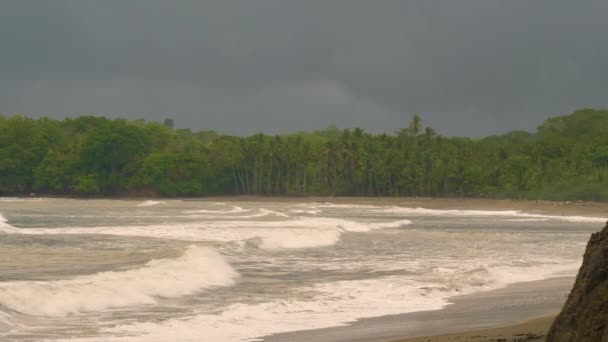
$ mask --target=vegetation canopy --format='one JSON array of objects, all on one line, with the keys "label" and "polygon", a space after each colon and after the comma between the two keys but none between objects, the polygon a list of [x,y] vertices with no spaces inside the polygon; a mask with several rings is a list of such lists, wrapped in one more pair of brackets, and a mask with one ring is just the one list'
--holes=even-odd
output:
[{"label": "vegetation canopy", "polygon": [[280,195],[303,195],[312,194],[362,196],[453,196],[608,201],[608,110],[583,109],[569,115],[547,119],[534,134],[520,131],[478,139],[441,136],[429,127],[423,128],[420,116],[414,116],[409,126],[392,135],[385,134],[373,135],[359,129],[340,130],[335,127],[310,133],[271,136],[260,134],[244,137],[220,135],[212,131],[193,132],[185,129],[174,129],[172,119],[160,123],[86,116],[60,121],[47,118],[32,119],[21,116],[0,116],[0,195],[31,193],[65,195],[142,195],[187,196],[237,194]]}]

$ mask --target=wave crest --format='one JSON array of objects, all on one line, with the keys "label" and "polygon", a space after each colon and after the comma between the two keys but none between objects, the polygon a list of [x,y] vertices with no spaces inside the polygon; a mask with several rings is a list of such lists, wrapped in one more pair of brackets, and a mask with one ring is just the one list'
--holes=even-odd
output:
[{"label": "wave crest", "polygon": [[372,212],[405,215],[417,215],[467,217],[509,217],[518,218],[523,221],[538,220],[556,220],[570,222],[595,222],[602,223],[606,221],[606,218],[600,217],[577,216],[561,215],[551,215],[526,213],[519,210],[500,210],[496,211],[488,210],[467,210],[445,209],[431,209],[418,207],[413,208],[393,206],[372,210]]},{"label": "wave crest", "polygon": [[166,202],[162,201],[147,200],[143,202],[136,205],[137,207],[141,207],[152,206],[160,204],[166,204]]},{"label": "wave crest", "polygon": [[234,206],[230,209],[210,210],[205,209],[193,210],[184,211],[183,213],[188,214],[206,213],[215,214],[223,214],[234,213],[249,212],[250,210],[238,206]]},{"label": "wave crest", "polygon": [[7,219],[1,214],[0,215],[0,232],[7,233],[19,233],[20,230],[18,228],[14,227],[7,223]]},{"label": "wave crest", "polygon": [[233,285],[238,274],[221,255],[211,248],[190,246],[183,255],[175,259],[164,259],[152,260],[139,269],[104,272],[86,276],[82,276],[67,280],[45,281],[20,281],[0,283],[0,305],[25,314],[40,316],[62,317],[67,315],[135,305],[147,305],[156,304],[158,298],[174,298],[195,293],[210,287]]}]

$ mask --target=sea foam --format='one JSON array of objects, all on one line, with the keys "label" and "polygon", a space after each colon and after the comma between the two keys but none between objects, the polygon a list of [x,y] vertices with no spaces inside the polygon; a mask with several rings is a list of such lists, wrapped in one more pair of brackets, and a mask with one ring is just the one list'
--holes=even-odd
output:
[{"label": "sea foam", "polygon": [[[26,234],[98,234],[163,238],[175,239],[191,241],[218,241],[222,242],[237,241],[259,238],[263,240],[259,247],[268,249],[287,248],[306,248],[326,246],[336,243],[339,239],[340,234],[347,232],[366,232],[386,228],[397,228],[413,223],[409,220],[403,220],[384,222],[376,222],[366,223],[334,218],[320,217],[298,217],[279,221],[211,221],[196,223],[171,224],[140,226],[76,227],[50,228],[23,228],[10,232]],[[266,215],[273,215],[272,211],[260,213]]]},{"label": "sea foam", "polygon": [[[321,283],[308,287],[302,287],[291,296],[257,304],[236,303],[224,308],[219,314],[201,314],[185,319],[173,319],[162,322],[151,322],[119,325],[104,331],[104,339],[111,335],[116,335],[111,340],[125,342],[157,342],[169,340],[184,342],[207,340],[220,342],[237,341],[260,341],[262,336],[293,331],[325,328],[345,325],[362,318],[421,311],[441,309],[448,305],[450,297],[495,289],[516,282],[543,279],[549,277],[557,271],[577,269],[575,264],[561,265],[539,265],[535,267],[502,267],[492,268],[485,266],[446,271],[446,280],[436,281],[431,277],[425,282],[404,276],[390,276],[372,279],[349,280]],[[102,341],[93,337],[84,341]]]},{"label": "sea foam", "polygon": [[518,210],[466,210],[444,209],[431,209],[418,207],[414,208],[393,206],[371,209],[370,212],[417,216],[435,216],[490,217],[494,217],[498,218],[505,217],[517,218],[523,221],[534,220],[557,220],[571,222],[595,222],[602,223],[606,221],[606,218],[602,217],[575,216],[567,215],[549,215],[528,213]]},{"label": "sea foam", "polygon": [[136,205],[137,207],[141,207],[152,206],[160,204],[166,204],[166,202],[162,201],[147,200],[143,202]]},{"label": "sea foam", "polygon": [[217,214],[238,213],[247,212],[251,210],[249,209],[245,209],[241,207],[237,206],[234,206],[230,209],[210,210],[206,209],[192,210],[185,211],[182,213],[191,214],[204,213]]},{"label": "sea foam", "polygon": [[65,280],[43,281],[22,281],[0,282],[0,305],[21,313],[30,315],[58,317],[85,312],[138,305],[156,305],[158,298],[174,298],[195,293],[214,286],[229,286],[234,284],[238,274],[221,255],[211,248],[190,246],[183,255],[175,259],[162,259],[150,261],[141,268],[123,271],[109,271]]},{"label": "sea foam", "polygon": [[19,229],[15,227],[14,227],[7,223],[7,219],[0,213],[0,232],[7,233],[18,233],[19,231]]}]

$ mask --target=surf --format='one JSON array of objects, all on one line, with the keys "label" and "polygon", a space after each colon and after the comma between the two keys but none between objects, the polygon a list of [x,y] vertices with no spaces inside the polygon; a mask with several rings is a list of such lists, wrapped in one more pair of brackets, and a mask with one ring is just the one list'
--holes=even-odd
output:
[{"label": "surf", "polygon": [[233,269],[223,256],[213,249],[205,247],[191,246],[177,259],[164,259],[152,260],[139,268],[121,271],[110,271],[63,280],[43,281],[20,281],[0,282],[0,305],[23,314],[38,316],[59,317],[88,312],[139,305],[156,305],[161,298],[174,298],[194,294],[213,287],[234,285],[239,274]]},{"label": "surf", "polygon": [[[264,241],[260,246],[269,249],[309,248],[329,246],[339,241],[340,235],[345,232],[363,233],[386,228],[397,228],[413,224],[410,220],[406,219],[384,222],[360,222],[336,218],[320,217],[298,217],[277,221],[231,221],[225,220],[194,223],[153,225],[141,226],[73,227],[51,228],[26,228],[7,230],[8,233],[32,234],[92,234],[165,238],[190,241],[213,241],[226,242],[260,238]],[[261,209],[261,216],[274,215],[278,212]]]},{"label": "surf", "polygon": [[577,269],[575,264],[560,265],[556,264],[526,267],[475,265],[453,269],[441,269],[426,281],[421,281],[405,276],[392,276],[370,279],[336,281],[316,284],[300,288],[292,295],[257,304],[235,303],[226,307],[217,314],[199,314],[187,319],[174,319],[162,322],[126,324],[107,329],[105,333],[119,336],[127,334],[132,336],[117,339],[121,341],[141,342],[170,340],[179,335],[181,341],[211,340],[216,341],[260,341],[262,336],[287,332],[343,326],[359,319],[380,316],[441,309],[449,305],[451,297],[502,288],[511,283],[549,278],[558,271]]},{"label": "surf", "polygon": [[393,206],[371,209],[370,212],[379,213],[418,216],[441,216],[464,217],[494,217],[498,219],[503,218],[510,218],[521,219],[522,221],[537,220],[555,220],[571,222],[592,223],[603,223],[607,219],[603,217],[591,217],[585,216],[534,214],[524,212],[520,210],[467,210],[445,209],[431,209],[418,207],[414,208]]},{"label": "surf", "polygon": [[153,206],[161,204],[166,204],[166,202],[162,201],[147,200],[145,201],[140,203],[135,206],[139,207],[142,207]]},{"label": "surf", "polygon": [[19,233],[19,229],[7,223],[7,219],[0,213],[0,232],[7,233]]}]

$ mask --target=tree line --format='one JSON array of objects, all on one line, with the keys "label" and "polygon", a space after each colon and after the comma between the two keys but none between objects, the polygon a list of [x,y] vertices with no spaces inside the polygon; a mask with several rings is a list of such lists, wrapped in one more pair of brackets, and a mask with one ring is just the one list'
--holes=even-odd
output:
[{"label": "tree line", "polygon": [[30,194],[105,196],[139,195],[190,196],[245,194],[269,195],[417,196],[446,196],[570,200],[608,200],[608,110],[583,109],[568,115],[548,119],[533,133],[518,131],[476,139],[444,136],[429,127],[423,128],[421,118],[416,115],[406,127],[393,134],[371,134],[359,128],[341,130],[334,127],[319,131],[270,136],[261,133],[246,137],[221,135],[213,131],[193,132],[187,129],[174,129],[172,119],[161,123],[88,116],[58,120],[47,118],[33,119],[22,116],[0,116],[0,195]]}]

